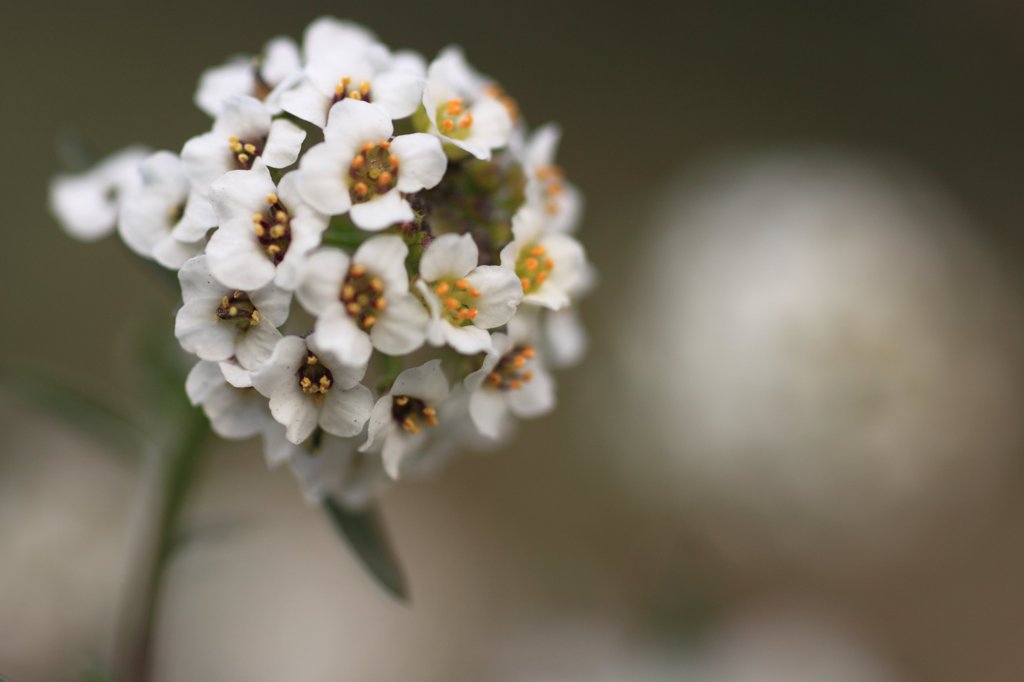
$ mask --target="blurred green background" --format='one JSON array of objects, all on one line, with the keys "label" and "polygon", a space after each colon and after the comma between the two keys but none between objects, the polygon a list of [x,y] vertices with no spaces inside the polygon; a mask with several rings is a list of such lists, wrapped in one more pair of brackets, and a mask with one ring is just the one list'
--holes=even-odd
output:
[{"label": "blurred green background", "polygon": [[[203,532],[173,566],[158,635],[158,678],[162,680],[275,679],[429,680],[770,679],[713,672],[706,643],[762,611],[802,623],[806,609],[832,622],[888,672],[850,678],[840,662],[824,663],[822,680],[1015,680],[1024,663],[1019,643],[1024,627],[1024,489],[1016,461],[1024,443],[1016,418],[1021,348],[1024,150],[1024,6],[1008,2],[806,2],[455,3],[189,2],[149,10],[132,3],[34,3],[12,9],[0,28],[4,178],[0,186],[9,237],[0,253],[0,288],[5,312],[0,355],[10,365],[64,375],[69,382],[118,403],[147,376],[132,364],[128,338],[139,325],[166,324],[169,344],[174,297],[113,238],[91,247],[65,238],[46,209],[47,183],[59,167],[57,142],[63,134],[87,139],[103,155],[134,142],[174,150],[210,124],[191,102],[199,73],[233,54],[257,51],[272,35],[295,35],[322,13],[353,19],[370,27],[392,48],[414,48],[429,57],[451,42],[516,97],[530,125],[558,120],[565,131],[559,161],[588,197],[582,238],[602,283],[582,309],[593,343],[585,364],[562,375],[559,412],[522,428],[518,438],[494,456],[463,458],[435,481],[404,485],[385,498],[384,510],[413,585],[413,607],[391,605],[362,575],[316,511],[305,507],[287,471],[266,472],[255,443],[217,445],[189,517]],[[892,517],[868,529],[801,517],[793,523],[738,516],[727,493],[687,506],[699,481],[664,463],[690,441],[667,427],[674,407],[636,367],[664,363],[663,348],[686,343],[686,329],[669,339],[662,322],[672,314],[650,288],[674,288],[672,267],[654,272],[652,253],[672,254],[673,205],[692,190],[691,177],[723,157],[732,164],[810,148],[878,164],[880,182],[898,202],[902,185],[884,180],[892,164],[913,171],[958,226],[938,268],[963,299],[937,313],[956,331],[958,311],[989,307],[981,341],[951,347],[952,364],[980,355],[992,358],[978,381],[998,418],[975,429],[954,466],[907,500],[881,505]],[[14,680],[70,680],[91,656],[106,652],[137,480],[133,466],[104,456],[101,446],[28,411],[9,395],[0,402],[0,673]],[[780,524],[798,535],[797,550],[763,528]],[[800,636],[793,652],[827,650]],[[962,391],[955,372],[936,392]],[[941,418],[913,427],[943,435]],[[772,496],[783,520],[791,507]],[[867,483],[863,507],[877,506]]]}]

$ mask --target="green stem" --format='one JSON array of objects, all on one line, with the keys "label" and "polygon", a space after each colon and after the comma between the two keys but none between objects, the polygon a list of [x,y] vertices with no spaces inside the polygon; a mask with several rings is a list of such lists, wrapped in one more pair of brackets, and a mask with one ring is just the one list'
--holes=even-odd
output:
[{"label": "green stem", "polygon": [[172,448],[162,456],[152,457],[148,467],[142,509],[145,518],[138,519],[137,560],[126,586],[113,650],[112,679],[116,682],[147,682],[152,676],[154,631],[158,616],[167,566],[178,537],[180,516],[189,491],[195,481],[208,427],[205,419],[198,409],[184,414],[179,438]]}]

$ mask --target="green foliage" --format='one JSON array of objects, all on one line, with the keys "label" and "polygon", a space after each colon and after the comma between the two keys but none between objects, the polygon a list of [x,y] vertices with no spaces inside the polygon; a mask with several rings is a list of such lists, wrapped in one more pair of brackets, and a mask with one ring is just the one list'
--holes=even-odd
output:
[{"label": "green foliage", "polygon": [[393,598],[404,603],[409,602],[409,595],[402,570],[393,552],[377,511],[373,507],[360,511],[347,510],[332,497],[328,497],[324,500],[323,505],[338,534],[343,538],[368,572]]}]

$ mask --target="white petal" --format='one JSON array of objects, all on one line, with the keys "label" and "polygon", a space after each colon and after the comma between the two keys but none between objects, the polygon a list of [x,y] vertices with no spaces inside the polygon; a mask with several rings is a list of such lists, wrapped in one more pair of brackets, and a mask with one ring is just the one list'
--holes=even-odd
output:
[{"label": "white petal", "polygon": [[491,336],[489,332],[482,328],[472,325],[457,327],[447,322],[442,322],[442,330],[446,343],[458,352],[464,355],[472,355],[490,350],[491,346]]},{"label": "white petal", "polygon": [[352,258],[353,262],[364,266],[368,272],[382,280],[384,284],[385,295],[401,294],[408,291],[408,276],[405,264],[408,253],[408,248],[402,238],[395,235],[387,235],[370,238],[357,249]]},{"label": "white petal", "polygon": [[187,175],[194,189],[203,194],[207,194],[215,181],[228,172],[238,168],[238,162],[229,146],[228,138],[220,133],[211,132],[194,137],[187,141],[182,149],[181,158]]},{"label": "white petal", "polygon": [[289,383],[297,384],[296,373],[307,356],[307,345],[305,340],[296,336],[286,336],[279,341],[268,359],[252,376],[253,386],[262,394],[269,397],[278,385]]},{"label": "white petal", "polygon": [[208,259],[204,254],[191,259],[183,265],[178,273],[178,277],[182,292],[183,302],[188,303],[197,298],[218,300],[223,294],[226,287],[215,279],[209,268]]},{"label": "white petal", "polygon": [[579,320],[577,311],[571,307],[555,312],[548,312],[546,316],[545,334],[547,339],[546,347],[548,351],[546,356],[552,365],[558,367],[567,367],[575,365],[585,355],[589,342],[586,330]]},{"label": "white petal", "polygon": [[300,162],[296,186],[303,199],[318,211],[327,215],[334,215],[346,213],[352,205],[348,186],[345,181],[345,175],[352,156],[344,146],[325,142],[312,147],[303,156]]},{"label": "white petal", "polygon": [[394,424],[392,413],[393,401],[393,396],[389,393],[381,397],[374,405],[369,417],[367,429],[367,441],[359,448],[359,452],[367,452],[381,445],[388,435]]},{"label": "white petal", "polygon": [[302,306],[312,314],[317,315],[338,304],[343,282],[349,272],[350,260],[348,254],[337,248],[323,248],[310,255],[305,265],[305,276],[295,293]]},{"label": "white petal", "polygon": [[372,93],[373,103],[385,110],[392,119],[400,119],[412,115],[419,106],[423,91],[424,83],[422,76],[406,68],[398,68],[376,75],[373,80],[373,89]]},{"label": "white petal", "polygon": [[217,224],[216,214],[211,199],[193,190],[189,195],[182,217],[172,229],[170,234],[177,240],[186,243],[193,243],[204,238],[209,229]]},{"label": "white petal", "polygon": [[238,362],[243,368],[254,371],[259,369],[271,355],[277,343],[281,338],[281,333],[269,323],[250,326],[245,332],[239,334],[235,342],[234,354]]},{"label": "white petal", "polygon": [[266,461],[269,468],[274,468],[294,457],[306,454],[302,449],[287,440],[286,435],[286,429],[275,420],[266,424],[263,431],[263,448]]},{"label": "white petal", "polygon": [[280,95],[279,103],[282,109],[300,119],[322,128],[326,127],[328,112],[332,103],[331,98],[324,94],[307,80],[302,80],[298,85]]},{"label": "white petal", "polygon": [[[354,151],[351,156],[366,142],[376,143],[390,138],[393,133],[393,125],[387,113],[381,108],[369,103],[347,98],[336,103],[331,107],[324,133],[325,138],[328,142],[337,143]],[[345,161],[352,161],[348,157]]]},{"label": "white petal", "polygon": [[201,360],[191,369],[186,379],[186,393],[192,405],[198,405],[205,401],[216,387],[223,384],[225,379],[217,363]]},{"label": "white petal", "polygon": [[234,95],[252,93],[255,88],[255,80],[253,72],[252,60],[245,57],[239,57],[219,66],[208,69],[202,73],[194,98],[195,105],[211,117],[216,117],[222,111],[227,100]]},{"label": "white petal", "polygon": [[221,137],[226,146],[227,138],[235,136],[244,141],[255,141],[267,136],[271,125],[271,115],[262,102],[249,95],[238,95],[230,97],[225,103],[224,108],[215,121],[212,132]]},{"label": "white petal", "polygon": [[506,107],[497,100],[491,97],[484,97],[472,106],[473,120],[469,137],[475,143],[484,146],[489,149],[497,149],[508,144],[512,128],[512,122]]},{"label": "white petal", "polygon": [[402,463],[416,452],[422,445],[426,437],[425,433],[409,434],[396,428],[385,440],[381,455],[385,471],[393,479],[399,479]]},{"label": "white petal", "polygon": [[449,387],[439,359],[434,359],[414,368],[407,369],[397,376],[390,393],[395,396],[406,395],[421,399],[429,405],[438,406],[447,398]]},{"label": "white petal", "polygon": [[482,435],[494,439],[500,439],[508,429],[508,408],[501,392],[488,387],[484,387],[470,394],[469,403],[469,412],[474,424]]},{"label": "white petal", "polygon": [[501,357],[511,350],[513,344],[505,334],[495,333],[491,335],[492,347],[484,358],[480,368],[467,375],[463,382],[465,388],[470,391],[474,391],[478,389],[497,364]]},{"label": "white petal", "polygon": [[442,179],[447,167],[447,158],[438,139],[423,132],[397,136],[391,143],[391,150],[399,159],[399,168],[396,188],[403,193],[413,193],[436,186]]},{"label": "white petal", "polygon": [[271,125],[266,145],[261,155],[262,160],[271,168],[284,168],[294,163],[298,157],[306,134],[304,130],[292,122],[282,117],[273,121]]},{"label": "white petal", "polygon": [[350,208],[350,217],[356,226],[367,231],[377,231],[382,230],[393,225],[413,220],[414,215],[410,205],[397,190],[393,189],[383,194],[375,197],[369,201],[355,204]]},{"label": "white petal", "polygon": [[287,320],[290,312],[292,296],[292,292],[281,289],[272,284],[249,292],[250,299],[260,312],[262,318],[261,322],[265,322],[274,327],[282,327]]},{"label": "white petal", "polygon": [[178,241],[168,234],[153,246],[152,258],[161,265],[172,270],[180,268],[187,260],[202,252],[203,242],[188,244]]},{"label": "white petal", "polygon": [[387,355],[403,355],[419,348],[425,342],[426,326],[429,318],[422,304],[414,296],[407,294],[403,296],[392,296],[387,306],[371,329],[370,338],[374,347]]},{"label": "white petal", "polygon": [[312,335],[307,340],[307,344],[311,352],[324,359],[324,364],[330,368],[334,381],[334,385],[346,390],[353,388],[364,378],[367,368],[367,364],[355,365],[348,365],[341,362],[330,351],[319,344],[316,337]]},{"label": "white petal", "polygon": [[206,255],[210,269],[216,278],[228,287],[240,289],[246,291],[263,287],[274,279],[276,268],[262,249],[255,237],[251,220],[242,218],[223,225],[213,233],[206,247]]},{"label": "white petal", "polygon": [[319,411],[311,397],[304,394],[295,382],[279,384],[270,397],[270,407],[271,413],[275,420],[286,427],[286,439],[295,444],[303,443],[311,434],[316,427]]},{"label": "white petal", "polygon": [[420,264],[420,274],[427,282],[434,282],[446,278],[463,278],[478,265],[479,251],[474,239],[469,235],[444,234],[433,240],[423,254]]},{"label": "white petal", "polygon": [[373,350],[369,335],[360,329],[345,311],[340,302],[334,306],[324,309],[317,320],[315,330],[310,340],[330,354],[337,363],[352,367],[365,367]]},{"label": "white petal", "polygon": [[218,303],[217,299],[199,299],[191,300],[180,308],[175,319],[175,334],[184,350],[197,355],[204,360],[216,361],[227,360],[235,354],[235,340],[236,330],[231,323],[222,323],[215,314]]},{"label": "white petal", "polygon": [[372,393],[365,386],[359,385],[347,390],[340,390],[336,388],[329,391],[325,397],[319,420],[321,427],[327,432],[338,436],[349,437],[358,435],[369,418],[373,403]]},{"label": "white petal", "polygon": [[266,399],[254,391],[234,388],[222,382],[203,404],[203,410],[210,421],[213,431],[222,438],[231,439],[242,439],[254,436],[262,432],[271,420]]},{"label": "white petal", "polygon": [[301,69],[301,60],[298,48],[294,40],[284,35],[273,39],[267,43],[264,49],[264,56],[260,70],[262,77],[266,83],[275,86],[284,81]]},{"label": "white petal", "polygon": [[276,191],[267,166],[262,161],[256,160],[250,170],[234,170],[222,176],[211,186],[211,196],[219,223],[241,218],[251,221],[252,216],[258,213],[262,214],[267,208],[266,197]]},{"label": "white petal", "polygon": [[245,369],[233,361],[223,361],[218,363],[221,372],[226,382],[232,386],[239,388],[250,388],[253,386],[252,379],[253,372]]},{"label": "white petal", "polygon": [[550,374],[542,369],[534,367],[532,380],[524,383],[520,389],[508,391],[507,396],[510,410],[517,416],[521,418],[537,417],[550,412],[555,407],[554,383]]},{"label": "white petal", "polygon": [[529,204],[524,204],[512,218],[512,228],[514,240],[519,243],[525,245],[537,242],[545,231],[546,221],[544,214]]},{"label": "white petal", "polygon": [[325,54],[329,53],[340,45],[349,48],[355,48],[373,42],[376,38],[372,32],[362,26],[352,22],[339,20],[333,17],[321,17],[310,24],[305,31],[303,41],[303,50],[307,61],[311,61]]},{"label": "white petal", "polygon": [[473,324],[483,329],[489,329],[506,324],[514,315],[523,298],[522,285],[515,272],[503,266],[479,266],[467,276],[472,286],[480,291],[480,296],[475,305],[478,311],[477,317],[473,320]]}]

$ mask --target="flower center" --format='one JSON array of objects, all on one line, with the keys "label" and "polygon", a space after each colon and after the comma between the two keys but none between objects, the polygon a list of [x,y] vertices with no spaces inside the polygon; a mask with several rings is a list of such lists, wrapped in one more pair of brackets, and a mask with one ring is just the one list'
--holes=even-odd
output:
[{"label": "flower center", "polygon": [[350,268],[342,287],[340,294],[340,300],[345,306],[345,310],[356,322],[362,330],[367,331],[377,322],[377,316],[387,307],[387,299],[383,296],[384,288],[383,281],[367,272],[366,268],[359,264],[354,264]]},{"label": "flower center", "polygon": [[434,289],[441,301],[442,317],[456,327],[469,325],[478,316],[478,310],[475,306],[476,301],[481,295],[480,291],[471,285],[467,279],[456,279],[454,280],[442,280],[437,283]]},{"label": "flower center", "polygon": [[347,98],[362,101],[371,102],[371,91],[372,85],[370,81],[361,81],[357,84],[353,83],[352,77],[346,76],[340,80],[335,89],[335,94],[333,100],[334,104]]},{"label": "flower center", "polygon": [[236,136],[229,137],[229,146],[240,168],[246,170],[251,169],[254,159],[262,154],[263,147],[266,141],[265,138],[252,142],[242,140]]},{"label": "flower center", "polygon": [[535,357],[535,351],[531,345],[518,345],[500,359],[487,378],[488,383],[495,388],[503,391],[520,389],[526,383],[532,380],[533,376],[532,372],[525,368],[528,362]]},{"label": "flower center", "polygon": [[517,260],[515,270],[520,279],[525,295],[537,291],[548,277],[555,264],[553,260],[548,256],[545,247],[535,244],[522,252]]},{"label": "flower center", "polygon": [[404,430],[410,433],[418,433],[420,429],[420,421],[431,427],[437,426],[438,420],[436,410],[426,404],[423,400],[406,395],[393,396],[392,409],[392,417]]},{"label": "flower center", "polygon": [[351,179],[350,196],[353,203],[362,203],[370,200],[393,189],[397,183],[399,159],[390,150],[390,140],[382,140],[378,143],[367,142],[353,160],[350,166],[349,173]]},{"label": "flower center", "polygon": [[535,170],[536,179],[541,183],[545,202],[545,208],[549,214],[554,215],[558,213],[560,209],[559,200],[564,191],[563,179],[564,175],[561,168],[553,165],[541,166]]},{"label": "flower center", "polygon": [[461,98],[453,98],[438,107],[436,114],[438,129],[448,137],[461,140],[466,138],[469,134],[473,121],[472,113],[465,109],[464,102]]},{"label": "flower center", "polygon": [[217,317],[221,321],[234,323],[239,330],[243,332],[260,323],[261,319],[260,313],[251,300],[246,292],[235,290],[229,295],[223,296],[216,312]]},{"label": "flower center", "polygon": [[315,354],[309,353],[304,364],[298,370],[296,374],[298,379],[299,386],[303,393],[312,397],[316,405],[321,405],[324,399],[324,395],[328,393],[333,384],[333,376],[329,369],[323,366]]},{"label": "flower center", "polygon": [[290,215],[276,194],[268,194],[266,198],[268,208],[265,213],[258,213],[253,215],[254,232],[262,249],[269,259],[276,265],[281,263],[286,254],[291,242]]}]

